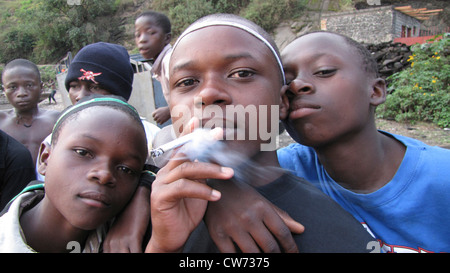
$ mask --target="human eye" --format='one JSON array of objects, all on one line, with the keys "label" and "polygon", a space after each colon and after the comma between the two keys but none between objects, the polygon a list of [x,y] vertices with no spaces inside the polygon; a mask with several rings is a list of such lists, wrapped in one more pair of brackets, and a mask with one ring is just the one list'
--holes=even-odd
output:
[{"label": "human eye", "polygon": [[88,150],[81,148],[74,148],[73,150],[75,153],[81,157],[88,157],[92,158],[93,156]]},{"label": "human eye", "polygon": [[179,81],[176,83],[176,87],[187,87],[192,86],[199,81],[192,78],[187,78],[189,79],[183,79]]},{"label": "human eye", "polygon": [[336,75],[337,69],[333,68],[322,68],[324,69],[319,69],[318,71],[313,74],[320,77],[329,77],[334,75],[335,73]]},{"label": "human eye", "polygon": [[256,73],[250,70],[244,69],[240,69],[242,70],[235,71],[231,73],[229,77],[232,78],[247,78],[252,76]]},{"label": "human eye", "polygon": [[17,86],[15,85],[8,85],[6,88],[7,91],[11,92],[16,90],[17,88]]},{"label": "human eye", "polygon": [[137,171],[133,170],[133,169],[126,166],[125,166],[122,165],[117,167],[118,171],[119,171],[125,174],[134,176],[135,175],[137,174]]},{"label": "human eye", "polygon": [[90,85],[89,88],[91,91],[98,91],[102,88],[100,86],[96,85]]},{"label": "human eye", "polygon": [[74,82],[69,84],[69,89],[72,89],[77,90],[81,87],[80,86],[78,83]]}]

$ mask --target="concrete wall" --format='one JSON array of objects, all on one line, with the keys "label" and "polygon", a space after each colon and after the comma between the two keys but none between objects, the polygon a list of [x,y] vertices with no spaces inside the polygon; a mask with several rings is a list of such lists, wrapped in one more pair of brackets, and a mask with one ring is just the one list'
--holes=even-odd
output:
[{"label": "concrete wall", "polygon": [[[397,11],[395,11],[393,15],[394,15],[393,20],[393,32],[394,38],[397,38],[402,37],[402,26],[404,26],[411,29],[411,36],[409,37],[417,37],[419,36],[421,24],[420,21],[415,18],[402,13]],[[413,30],[415,26],[415,31],[413,34]]]},{"label": "concrete wall", "polygon": [[394,37],[393,34],[394,12],[391,6],[388,7],[372,8],[362,10],[358,10],[346,12],[330,13],[322,14],[321,19],[321,28],[327,30],[337,32],[348,36],[359,42],[370,43],[379,43],[392,41]]}]

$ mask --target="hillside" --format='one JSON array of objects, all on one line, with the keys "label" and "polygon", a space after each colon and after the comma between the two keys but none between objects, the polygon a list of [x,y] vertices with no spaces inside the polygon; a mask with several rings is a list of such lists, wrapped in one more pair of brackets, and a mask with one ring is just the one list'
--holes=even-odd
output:
[{"label": "hillside", "polygon": [[[275,34],[276,27],[284,22],[294,23],[294,27],[301,31],[320,28],[317,14],[328,12],[344,11],[354,9],[356,5],[365,4],[365,0],[213,0],[192,0],[188,2],[190,6],[185,6],[186,1],[176,0],[89,0],[89,5],[84,4],[85,0],[81,0],[82,6],[70,6],[66,3],[75,3],[75,0],[0,0],[0,15],[2,19],[0,25],[0,63],[5,62],[13,58],[22,57],[28,58],[39,64],[52,63],[64,57],[68,50],[76,53],[83,45],[97,41],[105,41],[123,44],[132,54],[137,52],[134,43],[134,20],[139,13],[153,8],[169,15],[173,25],[173,31],[175,37],[192,21],[206,14],[217,12],[230,12],[239,14],[258,23],[271,32]],[[450,25],[450,6],[446,0],[433,0],[429,1],[419,0],[380,0],[382,5],[410,5],[415,8],[424,7],[430,9],[443,8],[443,12],[431,20],[425,22],[425,25]],[[36,14],[36,9],[42,12]]]}]

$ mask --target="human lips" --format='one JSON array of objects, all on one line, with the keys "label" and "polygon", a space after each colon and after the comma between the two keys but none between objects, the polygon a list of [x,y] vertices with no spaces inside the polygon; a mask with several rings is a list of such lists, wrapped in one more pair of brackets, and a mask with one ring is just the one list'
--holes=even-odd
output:
[{"label": "human lips", "polygon": [[233,120],[218,118],[212,118],[210,119],[202,119],[201,124],[203,129],[204,128],[209,129],[213,129],[217,127],[219,127],[223,129],[223,140],[232,139],[237,139],[234,137],[238,132],[242,131],[239,128],[238,124],[236,124]]},{"label": "human lips", "polygon": [[139,48],[139,53],[144,56],[145,55],[150,54],[148,53],[152,50],[149,48]]},{"label": "human lips", "polygon": [[305,102],[298,101],[291,104],[289,118],[291,119],[295,119],[302,118],[315,113],[318,111],[320,111],[321,107],[317,105]]},{"label": "human lips", "polygon": [[16,101],[16,104],[20,106],[27,105],[30,103],[28,100],[18,100],[20,101]]},{"label": "human lips", "polygon": [[78,195],[79,198],[85,203],[90,206],[100,208],[105,208],[110,206],[111,204],[111,200],[108,195],[105,194],[98,191],[86,191],[79,194]]}]

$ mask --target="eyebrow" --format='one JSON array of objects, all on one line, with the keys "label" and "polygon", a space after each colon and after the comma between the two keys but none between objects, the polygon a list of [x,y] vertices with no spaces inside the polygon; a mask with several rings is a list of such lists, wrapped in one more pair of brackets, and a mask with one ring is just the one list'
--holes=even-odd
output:
[{"label": "eyebrow", "polygon": [[[86,138],[94,141],[95,142],[102,142],[102,139],[96,137],[91,135],[88,133],[84,133],[80,136],[83,138]],[[129,152],[128,155],[129,156],[136,160],[142,160],[142,159],[139,155],[135,154]]]},{"label": "eyebrow", "polygon": [[[257,60],[256,58],[252,56],[252,54],[245,52],[241,53],[231,54],[224,56],[224,59],[228,61],[232,61],[242,59],[250,59]],[[180,70],[193,65],[195,64],[195,61],[188,61],[184,63],[182,63],[173,67],[173,72],[175,72],[178,70]]]}]

